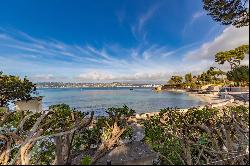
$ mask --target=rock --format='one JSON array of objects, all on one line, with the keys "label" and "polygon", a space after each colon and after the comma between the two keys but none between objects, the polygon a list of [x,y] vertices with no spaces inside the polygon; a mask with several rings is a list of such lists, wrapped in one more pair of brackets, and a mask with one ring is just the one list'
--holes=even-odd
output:
[{"label": "rock", "polygon": [[141,119],[140,115],[138,114],[136,114],[136,119]]},{"label": "rock", "polygon": [[158,86],[154,89],[157,91],[161,91],[162,90],[162,86]]},{"label": "rock", "polygon": [[149,113],[144,113],[146,114],[142,114],[140,117],[144,119],[146,119],[148,114]]},{"label": "rock", "polygon": [[107,154],[97,161],[96,165],[106,165],[107,161],[107,160],[111,160],[111,164],[114,165],[152,165],[152,161],[155,157],[156,159],[157,154],[150,149],[145,143],[141,142],[132,142],[132,143],[121,145],[115,148],[109,153]]},{"label": "rock", "polygon": [[132,140],[137,141],[142,141],[143,140],[145,136],[144,132],[137,131],[135,135],[133,137],[134,139]]},{"label": "rock", "polygon": [[121,145],[126,144],[132,142],[132,140],[128,138],[124,138],[126,139],[119,140],[119,144]]},{"label": "rock", "polygon": [[143,126],[144,125],[136,124],[138,123],[134,123],[132,124],[131,125],[132,129],[133,127],[133,131],[132,140],[135,141],[142,141],[144,139],[145,135],[145,130]]}]

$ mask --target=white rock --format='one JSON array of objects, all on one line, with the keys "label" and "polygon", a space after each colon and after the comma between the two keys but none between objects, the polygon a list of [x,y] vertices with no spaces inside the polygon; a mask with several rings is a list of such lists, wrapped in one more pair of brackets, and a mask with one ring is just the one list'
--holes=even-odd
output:
[{"label": "white rock", "polygon": [[143,114],[142,113],[141,118],[145,119],[143,118],[147,118],[147,114]]},{"label": "white rock", "polygon": [[141,118],[139,114],[136,114],[136,119],[140,119]]}]

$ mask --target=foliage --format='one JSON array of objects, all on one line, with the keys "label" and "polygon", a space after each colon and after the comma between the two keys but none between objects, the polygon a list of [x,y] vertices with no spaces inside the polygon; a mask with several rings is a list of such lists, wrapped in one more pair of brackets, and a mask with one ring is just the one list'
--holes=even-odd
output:
[{"label": "foliage", "polygon": [[169,88],[188,88],[195,89],[200,88],[203,86],[201,85],[214,84],[220,84],[224,82],[224,80],[222,76],[226,73],[221,70],[214,67],[210,67],[206,72],[204,72],[197,76],[192,76],[192,73],[187,73],[184,78],[185,78],[185,82],[182,82],[182,77],[180,76],[172,76],[170,80],[167,82],[170,84],[166,85],[165,86],[165,87]]},{"label": "foliage", "polygon": [[208,10],[208,15],[212,16],[212,17],[215,21],[220,22],[224,25],[228,25],[231,24],[237,27],[248,26],[249,24],[249,17],[248,0],[203,0],[203,4],[204,3],[203,7],[207,12]]},{"label": "foliage", "polygon": [[52,114],[49,116],[48,117],[49,120],[51,120],[50,126],[53,130],[58,129],[64,130],[70,127],[71,127],[72,123],[71,118],[71,112],[73,111],[68,105],[64,104],[59,104],[57,105],[53,105],[48,108],[50,109]]},{"label": "foliage", "polygon": [[133,109],[129,109],[125,104],[124,106],[120,108],[116,108],[114,107],[110,108],[105,112],[110,116],[106,117],[99,117],[96,119],[96,123],[94,126],[94,131],[98,132],[99,130],[99,134],[101,141],[101,143],[98,149],[93,157],[91,161],[91,164],[95,164],[97,160],[107,153],[118,141],[121,137],[123,138],[131,136],[132,132],[132,127],[131,129],[128,125],[128,121],[129,117],[134,115],[135,111]]},{"label": "foliage", "polygon": [[219,64],[223,64],[227,61],[230,65],[231,69],[232,69],[239,66],[240,65],[240,61],[244,59],[245,55],[245,54],[249,54],[249,45],[242,45],[232,50],[221,52],[216,53],[215,58],[215,62],[218,62]]},{"label": "foliage", "polygon": [[38,141],[34,146],[31,152],[31,160],[30,162],[34,164],[47,165],[49,165],[55,158],[55,152],[56,146],[53,142],[53,139],[45,139],[41,141]]},{"label": "foliage", "polygon": [[112,122],[113,123],[119,119],[120,119],[119,124],[117,125],[124,127],[126,125],[127,119],[131,116],[135,114],[135,110],[131,109],[129,109],[129,107],[125,105],[124,106],[120,108],[114,108],[116,107],[107,108],[109,109],[105,112],[109,115],[109,118]]},{"label": "foliage", "polygon": [[249,124],[249,109],[243,106],[237,106],[235,107],[229,107],[222,110],[219,110],[215,108],[202,108],[204,109],[190,108],[187,112],[182,112],[175,108],[170,108],[162,109],[159,114],[152,117],[144,122],[145,130],[145,141],[151,146],[153,150],[160,153],[160,157],[162,160],[162,164],[193,165],[206,164],[215,162],[221,160],[220,164],[233,164],[246,163],[244,155],[242,158],[235,160],[235,159],[227,161],[226,159],[233,153],[237,153],[237,155],[244,154],[246,149],[249,144],[248,142],[249,136],[245,136],[245,132],[248,132]]},{"label": "foliage", "polygon": [[5,112],[6,111],[2,108],[0,108],[0,114]]},{"label": "foliage", "polygon": [[91,163],[91,157],[89,156],[84,156],[81,161],[80,164],[83,165],[90,165]]},{"label": "foliage", "polygon": [[[135,111],[131,109],[130,109],[125,105],[122,107],[118,108],[112,107],[107,109],[106,112],[109,116],[107,117],[97,117],[96,124],[94,128],[93,129],[95,132],[97,136],[99,132],[99,137],[103,139],[101,140],[107,140],[111,137],[112,133],[113,127],[115,124],[116,123],[120,128],[124,128],[126,129],[122,135],[121,135],[123,138],[128,137],[130,137],[132,133],[132,129],[129,127],[128,126],[127,121],[130,116],[134,115]],[[101,134],[100,136],[100,132],[102,130]]]},{"label": "foliage", "polygon": [[211,67],[206,71],[196,76],[192,76],[192,73],[188,73],[184,76],[186,82],[182,82],[183,78],[183,77],[179,76],[173,76],[169,79],[168,84],[163,86],[163,89],[174,88],[188,88],[195,89],[200,88],[204,85],[212,84],[217,85],[225,84],[225,78],[222,77],[226,74],[230,81],[240,82],[246,83],[249,79],[248,80],[248,75],[249,71],[248,71],[247,67],[240,67],[240,61],[244,59],[246,54],[249,54],[249,45],[242,45],[232,50],[222,52],[218,52],[215,56],[215,62],[218,62],[219,64],[223,64],[227,61],[229,63],[231,67],[231,71],[227,73],[215,67]]},{"label": "foliage", "polygon": [[34,93],[36,90],[35,84],[34,84],[27,79],[26,77],[23,79],[22,79],[17,76],[9,75],[4,75],[1,71],[0,73],[0,107],[7,106],[8,102],[10,102],[19,99],[26,100],[30,98],[31,97],[31,93]]},{"label": "foliage", "polygon": [[121,136],[122,140],[123,139],[127,138],[132,139],[133,132],[133,128],[129,126],[127,128]]},{"label": "foliage", "polygon": [[[89,113],[83,113],[71,108],[65,104],[59,104],[50,106],[48,111],[44,112],[34,113],[27,111],[0,112],[0,147],[1,153],[0,164],[70,164],[75,155],[89,150],[91,145],[96,145],[97,147],[96,153],[90,158],[86,157],[82,159],[82,164],[86,164],[93,163],[115,145],[121,137],[124,138],[131,136],[133,132],[132,128],[128,126],[127,119],[136,112],[125,105],[120,108],[109,108],[107,112],[109,116],[96,118],[95,123],[89,126],[92,123],[93,113],[91,113],[90,117],[86,117]],[[6,153],[6,151],[10,151],[10,153]],[[12,158],[16,159],[11,161]]]},{"label": "foliage", "polygon": [[205,72],[202,73],[202,74],[198,76],[198,80],[204,82],[211,82],[212,80],[211,75]]},{"label": "foliage", "polygon": [[193,74],[189,73],[185,75],[185,82],[188,82],[186,83],[191,82],[192,82],[192,75]]},{"label": "foliage", "polygon": [[181,76],[172,76],[168,82],[170,84],[181,84],[183,79]]},{"label": "foliage", "polygon": [[249,122],[249,111],[247,107],[241,105],[239,106],[234,106],[227,108],[229,109],[223,110],[228,112],[231,113],[235,113],[240,117],[238,118],[243,118],[244,123],[245,122]]},{"label": "foliage", "polygon": [[[16,138],[15,142],[10,143],[11,147],[8,148],[14,147],[27,139],[30,140],[37,138],[42,135],[44,136],[44,139],[39,141],[35,141],[31,144],[32,146],[27,149],[27,153],[28,151],[32,157],[31,157],[29,162],[33,163],[33,164],[37,163],[44,164],[51,164],[55,158],[56,150],[58,146],[55,142],[56,139],[60,137],[50,137],[50,135],[62,132],[69,131],[75,126],[80,127],[83,125],[79,123],[79,119],[83,119],[85,116],[85,114],[71,109],[68,105],[62,104],[58,104],[60,105],[55,105],[50,107],[51,110],[45,113],[43,112],[38,113],[34,113],[27,111],[20,111],[8,112],[1,115],[0,122],[4,131],[5,135],[9,135],[11,131],[5,129],[12,128]],[[60,145],[61,147],[68,146],[73,146],[78,142],[72,141],[73,145],[67,144],[65,146],[63,141]],[[79,133],[75,134],[77,138],[81,132],[79,127]],[[61,138],[66,140],[67,137],[61,136]],[[32,130],[35,134],[30,135]],[[25,148],[25,144],[20,148]],[[74,139],[74,136],[70,137]],[[12,155],[10,158],[14,158]],[[77,131],[78,128],[74,129]],[[77,117],[73,119],[72,117]],[[12,154],[15,155],[16,153]]]},{"label": "foliage", "polygon": [[242,82],[244,83],[249,82],[249,67],[247,66],[241,66],[237,67],[232,70],[227,72],[227,76],[228,80],[236,82]]},{"label": "foliage", "polygon": [[223,70],[217,69],[214,67],[210,67],[208,71],[207,69],[207,74],[213,77],[213,79],[216,79],[216,75],[217,77],[221,75],[225,75],[225,72],[221,71]]}]

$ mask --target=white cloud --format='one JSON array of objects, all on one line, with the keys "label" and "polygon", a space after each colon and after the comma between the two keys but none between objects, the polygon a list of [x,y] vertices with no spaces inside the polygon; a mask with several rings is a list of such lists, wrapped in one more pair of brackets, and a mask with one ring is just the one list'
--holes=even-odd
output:
[{"label": "white cloud", "polygon": [[92,70],[81,74],[75,78],[76,80],[86,82],[104,82],[121,81],[140,82],[159,81],[161,82],[166,81],[166,77],[167,79],[170,75],[170,73],[166,72],[151,72],[153,73],[147,72],[137,72],[133,74],[112,74],[108,72],[104,71]]},{"label": "white cloud", "polygon": [[[153,47],[145,48],[123,48],[116,44],[114,45],[110,44],[98,49],[90,45],[85,45],[81,46],[77,45],[69,45],[53,39],[47,40],[34,38],[22,32],[16,32],[14,36],[12,32],[5,31],[4,36],[11,36],[7,38],[4,37],[0,38],[0,67],[7,72],[19,71],[20,69],[22,73],[27,73],[33,80],[50,81],[54,81],[62,78],[57,78],[58,74],[62,73],[72,78],[75,77],[84,71],[88,71],[92,69],[103,71],[105,70],[112,74],[96,72],[80,75],[80,77],[78,78],[99,80],[122,79],[126,79],[136,80],[133,78],[150,78],[155,79],[155,77],[150,75],[153,73],[162,72],[168,69],[164,67],[169,66],[168,63],[160,60],[165,55],[172,53],[165,48],[155,45]],[[120,73],[131,73],[117,77],[118,74],[114,75],[113,72]],[[143,71],[144,72],[143,76],[137,75]],[[53,77],[50,73],[54,73]],[[133,73],[137,73],[136,77]],[[151,61],[148,61],[149,57]],[[171,69],[167,70],[171,72]]]},{"label": "white cloud", "polygon": [[[225,71],[229,70],[230,68],[229,64],[227,63],[221,65],[215,62],[215,55],[217,52],[229,50],[233,49],[243,44],[248,44],[249,42],[249,27],[236,28],[232,26],[229,26],[218,36],[213,39],[212,41],[204,43],[198,48],[188,52],[184,55],[181,63],[185,64],[185,68],[189,71],[193,71],[197,73],[199,73],[205,70],[206,70],[211,66],[217,67]],[[249,65],[249,55],[247,55],[241,64],[245,65]]]},{"label": "white cloud", "polygon": [[153,7],[149,9],[146,13],[139,18],[138,27],[138,31],[140,32],[145,25],[147,21],[151,18],[152,18],[153,15],[157,8],[158,7],[154,6]]},{"label": "white cloud", "polygon": [[48,74],[46,75],[35,75],[34,78],[42,78],[46,80],[48,80],[54,78],[54,75],[52,74]]},{"label": "white cloud", "polygon": [[[90,45],[71,45],[57,41],[52,39],[48,40],[34,38],[24,33],[16,33],[20,36],[13,36],[12,33],[0,33],[0,62],[1,70],[8,72],[21,72],[29,76],[36,81],[57,81],[61,80],[70,81],[92,81],[107,82],[118,81],[145,82],[149,81],[160,82],[165,82],[171,75],[176,74],[184,75],[186,72],[190,72],[198,73],[205,70],[210,66],[218,66],[226,70],[226,65],[219,65],[214,62],[214,54],[218,52],[234,48],[242,44],[250,43],[248,35],[249,31],[248,27],[237,29],[231,26],[227,28],[218,36],[211,41],[203,44],[198,48],[192,49],[202,42],[193,43],[176,49],[170,49],[166,46],[161,46],[153,44],[149,47],[144,45],[133,48],[124,48],[117,44],[108,44],[98,49]],[[243,63],[248,64],[247,57]],[[197,14],[196,18],[201,16]],[[180,57],[181,54],[185,56]]]},{"label": "white cloud", "polygon": [[198,11],[192,14],[194,15],[191,16],[191,20],[187,23],[185,25],[182,31],[182,34],[185,34],[188,29],[189,28],[198,20],[204,16],[205,16],[205,12],[203,11]]},{"label": "white cloud", "polygon": [[121,79],[142,81],[140,80],[145,81],[149,81],[147,80],[153,81],[151,80],[156,81],[165,81],[167,77],[168,78],[170,75],[170,73],[166,72],[150,72],[152,73],[148,72],[138,72],[133,75],[125,76],[121,77]]},{"label": "white cloud", "polygon": [[204,11],[199,11],[197,12],[192,15],[191,24],[206,14]]},{"label": "white cloud", "polygon": [[83,81],[85,80],[88,81],[100,81],[111,80],[115,78],[112,74],[100,71],[92,71],[85,73],[81,74],[77,77],[76,78]]},{"label": "white cloud", "polygon": [[146,41],[147,32],[144,29],[144,28],[148,22],[154,15],[157,10],[160,6],[160,4],[156,4],[152,6],[149,9],[137,19],[137,22],[133,25],[131,25],[131,30],[134,36],[137,40],[143,40],[145,43]]},{"label": "white cloud", "polygon": [[202,60],[214,60],[214,56],[217,52],[222,51],[233,49],[243,44],[248,44],[249,42],[249,35],[248,37],[249,31],[249,27],[236,28],[232,26],[231,26],[227,28],[226,28],[221,34],[212,41],[202,44],[203,45],[199,48],[191,51],[186,54],[183,60],[188,60],[193,61],[193,60],[197,61]]},{"label": "white cloud", "polygon": [[46,82],[47,81],[67,81],[68,77],[62,76],[56,76],[53,74],[39,74],[29,77],[30,80],[34,82],[40,82],[41,80]]}]

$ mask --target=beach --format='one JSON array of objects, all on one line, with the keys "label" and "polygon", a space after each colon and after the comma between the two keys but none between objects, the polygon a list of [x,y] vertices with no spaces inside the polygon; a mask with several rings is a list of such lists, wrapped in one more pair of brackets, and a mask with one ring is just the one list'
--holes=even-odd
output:
[{"label": "beach", "polygon": [[189,92],[187,92],[188,95],[193,97],[198,98],[204,102],[208,104],[213,104],[211,105],[221,103],[228,101],[228,99],[223,99],[217,94],[201,94]]}]

